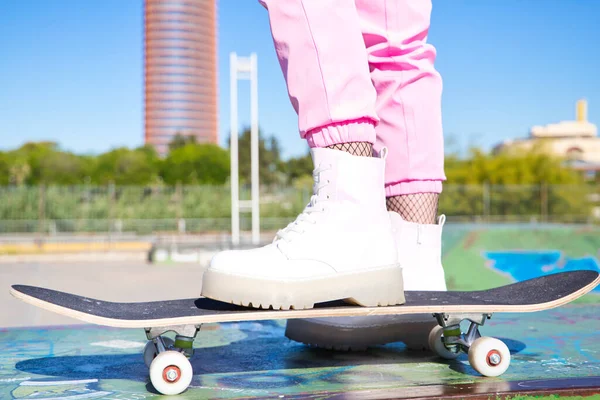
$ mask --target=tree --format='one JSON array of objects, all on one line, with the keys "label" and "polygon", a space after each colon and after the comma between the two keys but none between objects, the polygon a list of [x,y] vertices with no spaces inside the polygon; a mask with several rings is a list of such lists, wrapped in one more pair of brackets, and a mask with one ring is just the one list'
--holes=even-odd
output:
[{"label": "tree", "polygon": [[[259,156],[259,179],[260,185],[264,185],[281,184],[286,180],[282,173],[282,162],[280,158],[280,146],[276,138],[272,136],[266,139],[259,130],[258,150]],[[238,138],[238,154],[239,176],[242,184],[250,184],[251,178],[251,130],[247,127]]]},{"label": "tree", "polygon": [[112,182],[116,184],[129,185],[135,185],[148,184],[157,180],[159,169],[159,161],[158,156],[155,151],[147,146],[132,150],[125,148],[118,148],[100,155],[97,159],[96,166],[92,178],[92,182],[100,184],[105,184]]},{"label": "tree", "polygon": [[169,152],[170,152],[176,149],[183,147],[188,144],[196,144],[197,142],[196,136],[194,136],[182,135],[181,133],[177,133],[171,141],[168,146],[169,148]]},{"label": "tree", "polygon": [[589,188],[578,173],[564,165],[563,160],[548,153],[540,146],[527,151],[500,152],[491,156],[478,149],[471,149],[469,158],[463,159],[453,156],[447,157],[445,164],[447,183],[440,198],[440,209],[451,215],[480,215],[487,213],[494,215],[538,215],[544,212],[554,215],[588,215],[591,205],[586,194]]},{"label": "tree", "polygon": [[64,185],[82,184],[85,179],[92,172],[93,164],[93,160],[70,153],[66,152],[51,151],[47,153],[45,157],[39,160],[39,178],[40,182]]},{"label": "tree", "polygon": [[283,164],[283,170],[288,180],[288,183],[292,184],[298,179],[306,180],[307,176],[312,178],[311,176],[314,168],[312,158],[310,152],[306,152],[308,153],[303,156],[291,158]]},{"label": "tree", "polygon": [[166,184],[174,185],[179,182],[186,184],[224,184],[229,176],[230,170],[229,152],[218,146],[213,144],[195,144],[191,143],[181,147],[177,148],[170,152],[164,161],[161,174]]},{"label": "tree", "polygon": [[0,185],[6,185],[10,183],[10,172],[11,164],[9,158],[7,154],[3,152],[0,152]]},{"label": "tree", "polygon": [[13,180],[15,184],[35,184],[42,183],[44,171],[43,160],[50,156],[51,154],[59,152],[58,145],[54,142],[29,142],[12,152],[13,161],[12,172]]},{"label": "tree", "polygon": [[61,150],[55,142],[29,142],[17,149],[5,154],[5,159],[8,164],[8,172],[6,176],[8,183],[19,185],[24,184],[55,183],[64,185],[81,183],[92,172],[93,159],[85,156],[81,156]]},{"label": "tree", "polygon": [[15,185],[20,186],[25,184],[31,174],[31,168],[26,160],[20,159],[12,164],[9,169],[9,182]]}]

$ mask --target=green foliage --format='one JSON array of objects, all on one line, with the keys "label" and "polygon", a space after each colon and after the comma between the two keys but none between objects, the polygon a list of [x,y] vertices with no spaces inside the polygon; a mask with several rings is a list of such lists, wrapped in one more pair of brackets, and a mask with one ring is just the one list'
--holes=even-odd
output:
[{"label": "green foliage", "polygon": [[170,152],[163,165],[162,172],[162,176],[166,184],[173,185],[179,182],[186,184],[224,184],[230,175],[230,166],[229,153],[220,147],[212,144],[195,144],[191,143],[177,148]]},{"label": "green foliage", "polygon": [[[230,152],[216,145],[196,143],[195,138],[178,135],[174,138],[166,158],[160,158],[150,145],[134,149],[118,148],[96,156],[75,154],[62,150],[53,142],[27,143],[16,150],[0,153],[0,219],[37,219],[42,215],[47,219],[63,220],[146,219],[193,218],[228,218],[230,214],[230,195],[227,183],[230,173]],[[482,216],[489,220],[526,217],[565,221],[576,221],[591,215],[590,194],[596,187],[586,183],[580,173],[568,167],[561,159],[551,156],[540,147],[526,152],[513,151],[490,154],[474,149],[464,159],[452,154],[446,155],[445,168],[447,177],[438,210],[450,216]],[[279,144],[275,138],[259,136],[259,167],[261,190],[261,217],[292,218],[306,205],[312,191],[312,161],[310,153],[285,161],[281,160]],[[245,129],[239,137],[240,198],[249,199],[250,168],[250,129]],[[44,183],[45,189],[37,187]]]},{"label": "green foliage", "polygon": [[127,148],[119,148],[112,150],[97,157],[91,178],[91,182],[101,184],[114,183],[120,185],[131,185],[149,184],[158,181],[159,161],[158,156],[152,148],[148,147],[142,147],[137,149],[131,150]]},{"label": "green foliage", "polygon": [[93,159],[77,156],[71,153],[66,153],[56,151],[52,151],[47,153],[44,157],[39,160],[38,182],[50,182],[61,185],[70,185],[84,182],[85,178],[90,175],[93,167]]},{"label": "green foliage", "polygon": [[583,183],[582,177],[576,172],[562,165],[562,159],[551,155],[540,148],[534,148],[534,150],[518,152],[504,152],[493,155],[489,155],[477,149],[472,149],[468,158],[461,160],[454,156],[446,157],[446,173],[449,183],[464,184],[480,184],[486,182],[493,185],[536,184],[544,183],[549,184],[576,184]]},{"label": "green foliage", "polygon": [[49,183],[65,185],[83,183],[85,178],[89,176],[93,169],[93,159],[85,156],[79,156],[69,152],[61,151],[55,142],[40,142],[38,143],[27,143],[15,150],[3,154],[0,158],[0,184],[27,185],[34,185],[42,183]]},{"label": "green foliage", "polygon": [[39,215],[39,211],[38,207],[40,190],[35,188],[24,186],[5,186],[0,188],[0,197],[2,200],[0,203],[0,220],[23,219],[37,219]]},{"label": "green foliage", "polygon": [[177,136],[171,145],[173,149],[165,160],[160,158],[153,147],[147,146],[131,149],[123,147],[114,149],[96,156],[78,155],[60,150],[54,142],[27,143],[16,150],[0,154],[0,185],[37,185],[43,183],[49,185],[70,185],[93,184],[106,185],[110,183],[118,185],[154,185],[163,183],[174,184],[178,182],[193,184],[224,184],[229,176],[229,156],[227,151],[213,144],[195,144],[195,138]]},{"label": "green foliage", "polygon": [[179,133],[177,133],[169,144],[168,146],[169,148],[170,153],[171,152],[177,149],[185,146],[188,144],[197,144],[197,140],[195,136],[191,136],[183,135]]},{"label": "green foliage", "polygon": [[7,154],[3,152],[0,152],[0,185],[6,185],[10,182],[10,178],[9,173],[11,165],[9,158]]},{"label": "green foliage", "polygon": [[440,209],[450,215],[461,215],[465,216],[478,215],[504,216],[531,215],[589,215],[591,204],[587,197],[593,188],[585,183],[581,174],[565,166],[563,160],[544,151],[541,146],[528,151],[514,151],[490,155],[474,148],[466,159],[460,159],[453,155],[446,157],[446,168],[447,182],[440,200]]},{"label": "green foliage", "polygon": [[52,142],[40,142],[38,143],[27,143],[11,154],[13,161],[10,171],[10,181],[14,184],[36,184],[41,183],[44,175],[44,169],[48,167],[44,161],[58,151],[58,147],[56,143]]},{"label": "green foliage", "polygon": [[298,179],[302,180],[306,180],[306,177],[311,177],[313,169],[313,163],[312,158],[309,152],[303,156],[289,159],[287,163],[284,164],[284,171],[288,179],[288,183],[293,183]]},{"label": "green foliage", "polygon": [[[259,180],[260,184],[269,186],[275,184],[281,184],[285,182],[285,177],[282,172],[283,167],[283,163],[280,157],[281,150],[278,142],[275,137],[264,138],[259,130],[258,150],[259,154]],[[247,127],[242,133],[238,139],[238,156],[240,182],[249,186],[251,177],[251,130]]]}]

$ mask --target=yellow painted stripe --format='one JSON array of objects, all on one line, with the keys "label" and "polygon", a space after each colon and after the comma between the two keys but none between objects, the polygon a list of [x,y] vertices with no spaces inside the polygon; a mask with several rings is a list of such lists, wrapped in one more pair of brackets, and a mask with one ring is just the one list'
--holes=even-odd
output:
[{"label": "yellow painted stripe", "polygon": [[65,253],[73,253],[95,251],[106,251],[110,250],[119,251],[147,251],[151,248],[151,244],[147,242],[85,242],[83,243],[45,243],[41,245],[29,244],[0,244],[0,254],[42,254]]}]

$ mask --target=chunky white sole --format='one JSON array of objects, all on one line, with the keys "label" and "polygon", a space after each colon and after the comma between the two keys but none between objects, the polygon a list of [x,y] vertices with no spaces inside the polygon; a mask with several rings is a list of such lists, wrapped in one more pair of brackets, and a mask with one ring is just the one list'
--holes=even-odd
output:
[{"label": "chunky white sole", "polygon": [[436,321],[431,314],[416,314],[412,315],[356,317],[293,319],[287,321],[285,336],[294,341],[319,348],[343,351],[363,351],[369,348],[396,342],[403,342],[409,350],[429,350],[428,337],[432,329],[438,325]]},{"label": "chunky white sole", "polygon": [[235,275],[209,269],[204,274],[202,284],[202,296],[228,303],[256,308],[291,309],[312,309],[316,303],[338,300],[343,300],[361,306],[383,306],[404,304],[405,300],[403,286],[402,269],[397,265],[336,274],[324,277],[287,280],[277,280],[255,277]]}]

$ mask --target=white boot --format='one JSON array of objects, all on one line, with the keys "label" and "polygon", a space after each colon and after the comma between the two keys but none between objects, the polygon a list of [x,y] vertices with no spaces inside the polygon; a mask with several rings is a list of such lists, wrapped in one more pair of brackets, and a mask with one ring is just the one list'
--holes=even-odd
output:
[{"label": "white boot", "polygon": [[[428,349],[428,338],[430,330],[438,324],[431,314],[417,314],[415,315],[401,315],[354,317],[338,317],[288,320],[285,335],[292,340],[319,347],[342,350],[362,350],[372,346],[395,342],[403,342],[411,349]],[[389,212],[397,245],[399,261],[403,271],[405,290],[446,291],[444,272],[441,261],[441,239],[445,216],[440,217],[437,224],[427,225],[404,221],[396,212]]]},{"label": "white boot", "polygon": [[445,275],[441,260],[441,244],[442,232],[446,218],[444,214],[439,217],[436,224],[421,224],[405,221],[397,212],[389,212],[396,241],[399,260],[403,273],[405,290],[418,291],[446,291]]},{"label": "white boot", "polygon": [[225,251],[215,255],[203,277],[202,296],[245,306],[280,309],[297,308],[312,308],[315,303],[343,299],[365,306],[383,306],[404,303],[402,273],[398,263],[391,223],[385,204],[384,181],[385,149],[379,158],[355,156],[338,150],[318,148],[312,150],[315,182],[311,201],[297,219],[279,232],[273,243],[257,249]]}]

